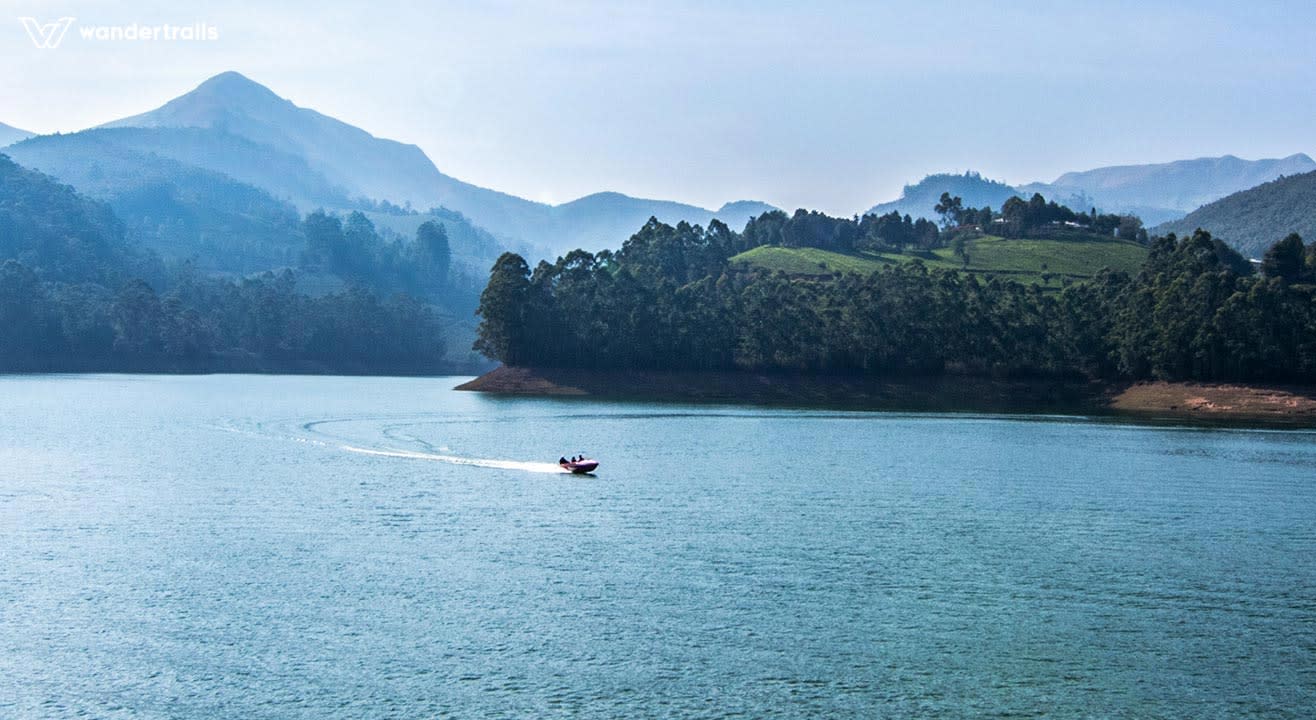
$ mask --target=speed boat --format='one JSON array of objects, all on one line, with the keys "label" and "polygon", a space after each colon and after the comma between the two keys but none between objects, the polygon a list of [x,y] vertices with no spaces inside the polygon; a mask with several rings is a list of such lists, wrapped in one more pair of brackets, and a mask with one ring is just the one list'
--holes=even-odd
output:
[{"label": "speed boat", "polygon": [[590,459],[582,459],[578,461],[561,461],[559,464],[563,469],[575,474],[585,474],[590,473],[597,469],[599,465],[598,461]]}]

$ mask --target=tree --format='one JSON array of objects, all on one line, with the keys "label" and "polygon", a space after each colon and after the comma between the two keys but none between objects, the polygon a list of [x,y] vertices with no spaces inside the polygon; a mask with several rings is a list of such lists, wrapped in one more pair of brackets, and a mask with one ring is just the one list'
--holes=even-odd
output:
[{"label": "tree", "polygon": [[500,256],[491,270],[489,283],[482,293],[477,313],[481,318],[474,349],[508,365],[515,365],[525,360],[530,282],[530,270],[524,258],[517,254],[508,252]]},{"label": "tree", "polygon": [[432,221],[426,221],[417,228],[416,239],[416,248],[418,263],[425,279],[421,284],[435,288],[446,287],[451,261],[451,253],[446,228],[443,224]]},{"label": "tree", "polygon": [[912,244],[921,250],[929,250],[940,246],[941,238],[936,224],[929,220],[920,218],[912,224]]},{"label": "tree", "polygon": [[961,258],[966,269],[968,264],[967,239],[963,233],[956,235],[952,243],[952,250],[954,255]]},{"label": "tree", "polygon": [[1136,216],[1130,215],[1120,216],[1116,232],[1120,239],[1136,242],[1145,243],[1147,239],[1147,234],[1143,227],[1142,220]]},{"label": "tree", "polygon": [[938,203],[933,209],[942,217],[942,227],[949,227],[960,222],[961,215],[963,212],[963,205],[962,198],[958,196],[953,197],[947,192],[943,192]]},{"label": "tree", "polygon": [[1266,277],[1282,279],[1287,282],[1291,283],[1300,281],[1305,273],[1305,255],[1306,249],[1300,236],[1296,233],[1292,233],[1269,248],[1264,255],[1262,263],[1262,270]]},{"label": "tree", "polygon": [[340,259],[341,264],[338,269],[339,275],[361,281],[374,275],[372,265],[373,255],[379,244],[379,238],[373,223],[361,211],[353,211],[343,224],[343,255]]},{"label": "tree", "polygon": [[343,246],[343,230],[341,220],[321,210],[316,210],[306,216],[303,222],[303,233],[306,239],[307,248],[303,262],[313,267],[320,266],[332,271],[341,265],[341,258],[344,253]]},{"label": "tree", "polygon": [[137,356],[150,356],[159,351],[161,343],[161,304],[154,290],[141,279],[130,282],[121,290],[115,300],[112,312],[115,334],[114,346],[116,351]]},{"label": "tree", "polygon": [[1016,237],[1023,235],[1029,228],[1028,219],[1030,205],[1022,199],[1016,196],[1012,196],[1003,203],[1000,215],[1004,226],[1004,235]]}]

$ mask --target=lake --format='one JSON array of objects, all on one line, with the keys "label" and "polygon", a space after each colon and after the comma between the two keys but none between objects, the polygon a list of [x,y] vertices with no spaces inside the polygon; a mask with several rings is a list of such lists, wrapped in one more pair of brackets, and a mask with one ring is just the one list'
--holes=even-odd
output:
[{"label": "lake", "polygon": [[[0,717],[192,718],[531,717],[928,717],[995,716],[1228,718],[1308,716],[1316,702],[1316,432],[1137,426],[1089,418],[873,413],[494,397],[450,391],[465,378],[7,376],[0,386]],[[603,460],[597,477],[563,475],[555,459],[584,451]]]}]

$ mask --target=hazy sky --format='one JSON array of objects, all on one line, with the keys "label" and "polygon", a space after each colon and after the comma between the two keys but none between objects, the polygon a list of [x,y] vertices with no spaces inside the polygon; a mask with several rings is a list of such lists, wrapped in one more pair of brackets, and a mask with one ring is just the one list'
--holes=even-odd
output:
[{"label": "hazy sky", "polygon": [[[0,121],[38,132],[71,131],[155,107],[220,71],[235,69],[296,102],[393,139],[419,144],[444,172],[470,182],[553,203],[604,189],[716,207],[726,200],[751,198],[848,214],[896,196],[903,185],[931,172],[973,169],[1010,182],[1049,180],[1065,170],[1232,153],[1249,159],[1316,151],[1316,4],[1309,2],[1052,2],[1048,3],[638,2],[299,2],[235,4],[140,0],[124,1],[0,0]],[[218,28],[219,40],[119,42],[82,39],[79,27],[199,23]],[[60,48],[37,49],[19,20],[24,15],[49,23],[65,16],[77,18]]]}]

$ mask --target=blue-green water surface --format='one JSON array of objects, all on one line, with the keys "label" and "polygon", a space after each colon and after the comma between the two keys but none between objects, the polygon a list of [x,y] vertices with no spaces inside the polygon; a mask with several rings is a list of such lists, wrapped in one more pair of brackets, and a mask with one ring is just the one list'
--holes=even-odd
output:
[{"label": "blue-green water surface", "polygon": [[[1310,717],[1316,702],[1316,433],[1146,426],[1083,419],[841,412],[491,397],[451,391],[455,378],[58,376],[0,378],[0,717],[186,718],[665,717]],[[552,461],[584,450],[603,460],[597,478],[561,474]]]}]

